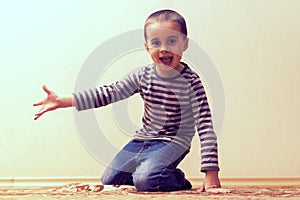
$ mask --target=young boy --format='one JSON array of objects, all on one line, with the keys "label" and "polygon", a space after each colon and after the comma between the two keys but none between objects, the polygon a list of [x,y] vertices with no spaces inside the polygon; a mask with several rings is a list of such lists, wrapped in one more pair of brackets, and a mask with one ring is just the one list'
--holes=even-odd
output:
[{"label": "young boy", "polygon": [[211,188],[220,188],[217,146],[217,138],[213,129],[211,114],[204,88],[197,74],[192,71],[181,59],[183,53],[188,47],[187,29],[184,18],[176,12],[171,10],[160,10],[150,15],[147,19],[144,27],[145,47],[154,62],[128,75],[121,80],[108,86],[103,86],[81,92],[74,93],[72,97],[62,98],[43,86],[44,91],[48,94],[47,98],[34,106],[42,105],[41,109],[35,116],[35,120],[46,112],[60,108],[75,106],[78,111],[104,106],[129,97],[135,93],[139,93],[144,102],[144,115],[142,119],[143,125],[136,133],[133,138],[116,156],[105,171],[101,179],[102,183],[108,185],[134,185],[138,191],[171,191],[191,189],[192,185],[185,177],[184,173],[177,167],[189,151],[192,139],[196,130],[199,136],[201,144],[201,171],[206,173],[201,192]]}]

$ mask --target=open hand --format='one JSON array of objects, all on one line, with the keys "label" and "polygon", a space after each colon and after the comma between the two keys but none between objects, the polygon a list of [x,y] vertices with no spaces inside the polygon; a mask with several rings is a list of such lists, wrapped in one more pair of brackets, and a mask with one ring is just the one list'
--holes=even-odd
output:
[{"label": "open hand", "polygon": [[216,193],[230,193],[231,191],[227,189],[221,188],[220,180],[219,180],[218,176],[218,172],[216,171],[207,171],[206,174],[206,176],[200,189],[200,192],[205,192],[218,194]]},{"label": "open hand", "polygon": [[55,110],[55,109],[59,108],[58,96],[52,91],[50,91],[45,85],[41,88],[47,93],[47,97],[43,101],[33,104],[33,106],[42,106],[38,113],[35,114],[34,120],[36,120],[45,113],[49,111]]}]

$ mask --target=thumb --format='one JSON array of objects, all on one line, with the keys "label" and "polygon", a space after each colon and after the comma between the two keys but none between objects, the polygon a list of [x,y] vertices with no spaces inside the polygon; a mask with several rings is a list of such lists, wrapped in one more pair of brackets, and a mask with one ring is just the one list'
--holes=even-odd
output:
[{"label": "thumb", "polygon": [[51,94],[51,91],[45,86],[47,85],[43,85],[42,89],[49,95]]}]

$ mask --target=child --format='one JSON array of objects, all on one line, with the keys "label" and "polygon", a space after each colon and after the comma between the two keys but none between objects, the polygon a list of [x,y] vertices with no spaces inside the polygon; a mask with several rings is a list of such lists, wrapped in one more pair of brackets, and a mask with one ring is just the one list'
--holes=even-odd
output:
[{"label": "child", "polygon": [[144,115],[142,119],[143,125],[136,133],[133,138],[116,156],[105,171],[101,179],[102,183],[108,185],[134,185],[138,191],[171,191],[191,189],[192,185],[185,177],[184,173],[177,167],[189,151],[192,139],[196,130],[199,136],[201,144],[201,171],[206,174],[201,191],[205,191],[209,188],[220,188],[217,146],[217,138],[214,132],[211,118],[211,114],[204,88],[197,74],[191,70],[187,64],[181,62],[182,53],[188,48],[187,28],[184,18],[176,12],[171,10],[160,10],[150,15],[147,19],[144,27],[145,47],[154,62],[128,75],[121,80],[108,86],[104,86],[76,93],[71,97],[61,98],[44,86],[43,90],[48,94],[47,98],[34,106],[42,105],[41,109],[35,116],[35,120],[46,112],[60,108],[75,106],[78,111],[104,106],[129,97],[135,93],[139,93],[144,102]]}]

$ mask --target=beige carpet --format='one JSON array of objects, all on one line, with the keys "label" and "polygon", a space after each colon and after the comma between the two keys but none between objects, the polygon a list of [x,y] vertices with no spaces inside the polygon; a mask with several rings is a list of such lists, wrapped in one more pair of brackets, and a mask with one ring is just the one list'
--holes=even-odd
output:
[{"label": "beige carpet", "polygon": [[31,200],[40,199],[44,200],[57,199],[77,200],[100,199],[104,199],[108,200],[113,199],[140,200],[147,199],[151,200],[160,199],[184,200],[197,199],[213,199],[232,200],[255,199],[295,199],[300,200],[300,186],[233,186],[227,187],[225,186],[222,188],[230,190],[230,193],[199,192],[199,187],[195,187],[191,190],[171,192],[159,192],[155,193],[143,192],[137,192],[134,187],[122,186],[118,188],[111,186],[105,186],[104,188],[101,186],[88,185],[75,183],[61,186],[41,187],[0,187],[0,199],[10,200],[14,199]]}]

